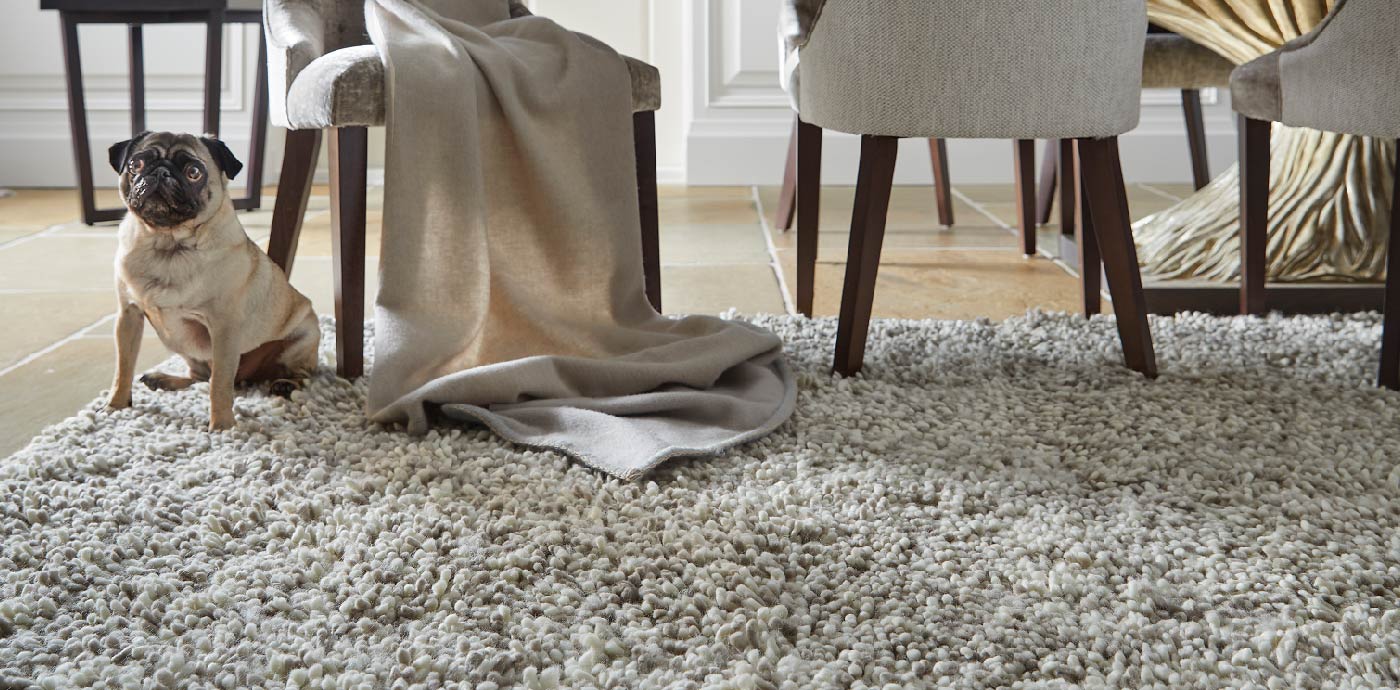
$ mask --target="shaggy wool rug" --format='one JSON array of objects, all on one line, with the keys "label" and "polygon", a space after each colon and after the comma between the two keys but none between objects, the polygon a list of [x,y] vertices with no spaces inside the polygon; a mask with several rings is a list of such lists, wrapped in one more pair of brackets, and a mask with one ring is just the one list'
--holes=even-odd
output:
[{"label": "shaggy wool rug", "polygon": [[1153,321],[1164,376],[1152,383],[1121,367],[1112,320],[1033,314],[1003,323],[886,321],[875,324],[865,375],[845,381],[827,374],[834,322],[784,317],[755,319],[783,336],[802,379],[798,413],[772,436],[714,459],[672,462],[636,484],[616,481],[555,454],[511,447],[480,428],[444,428],[423,438],[365,424],[363,387],[323,374],[288,401],[248,390],[234,431],[206,433],[206,386],[181,393],[138,392],[134,409],[112,413],[94,403],[0,465],[0,674],[8,686],[427,688],[1266,687],[1386,687],[1400,677],[1400,396],[1370,387],[1380,330],[1375,317],[1224,319],[1191,316]]}]

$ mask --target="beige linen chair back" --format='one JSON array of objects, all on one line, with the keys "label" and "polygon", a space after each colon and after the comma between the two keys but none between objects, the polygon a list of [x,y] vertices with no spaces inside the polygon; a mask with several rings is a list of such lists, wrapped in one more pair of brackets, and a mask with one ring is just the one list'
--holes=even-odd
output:
[{"label": "beige linen chair back", "polygon": [[[329,65],[330,79],[339,71],[370,70],[375,66],[359,64],[375,52],[369,45],[363,0],[264,0],[264,26],[268,39],[268,81],[273,123],[279,126],[292,126],[295,120],[329,119],[330,115],[319,111],[335,108],[323,103],[300,104],[300,108],[318,111],[314,116],[288,117],[288,95],[298,75],[318,58],[342,49],[364,46],[363,50],[349,51],[337,56],[338,65]],[[377,110],[363,103],[352,103],[338,110],[370,114],[357,118],[365,121],[345,124],[380,124],[374,118],[382,119],[382,107]],[[435,0],[441,2],[506,2],[512,16],[528,15],[529,11],[520,0]],[[343,97],[349,99],[379,99],[378,94],[365,94],[351,88]],[[361,82],[380,83],[375,76],[349,80],[358,86]]]},{"label": "beige linen chair back", "polygon": [[1279,61],[1283,123],[1342,133],[1400,139],[1400,0],[1339,0],[1328,20],[1316,30],[1280,52]]},{"label": "beige linen chair back", "polygon": [[799,112],[803,120],[822,127],[847,132],[907,137],[968,138],[1067,138],[1116,136],[1135,128],[1139,119],[1142,63],[1147,20],[1144,0],[977,0],[787,0],[785,30],[799,53]]}]

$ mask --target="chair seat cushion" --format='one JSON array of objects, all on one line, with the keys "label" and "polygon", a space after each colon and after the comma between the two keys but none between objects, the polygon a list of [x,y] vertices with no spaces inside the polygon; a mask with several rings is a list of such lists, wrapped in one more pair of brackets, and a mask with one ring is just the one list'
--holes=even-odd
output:
[{"label": "chair seat cushion", "polygon": [[1234,110],[1252,119],[1275,122],[1283,120],[1282,93],[1280,78],[1280,61],[1278,52],[1273,52],[1246,63],[1235,69],[1231,77],[1232,106]]},{"label": "chair seat cushion", "polygon": [[[385,70],[376,48],[372,45],[360,45],[333,51],[313,61],[300,72],[288,89],[286,100],[287,125],[293,129],[313,129],[348,126],[381,126],[385,120],[384,86]],[[655,67],[639,60],[624,56],[631,77],[633,108],[634,112],[659,110],[661,101],[660,74]]]},{"label": "chair seat cushion", "polygon": [[1150,34],[1146,37],[1143,62],[1143,88],[1197,89],[1229,86],[1233,63],[1211,50],[1184,37],[1173,34]]}]

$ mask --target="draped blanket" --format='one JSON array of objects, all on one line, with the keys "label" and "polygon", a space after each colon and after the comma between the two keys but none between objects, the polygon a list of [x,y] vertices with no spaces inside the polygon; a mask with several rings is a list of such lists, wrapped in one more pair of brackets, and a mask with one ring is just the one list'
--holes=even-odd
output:
[{"label": "draped blanket", "polygon": [[411,432],[424,433],[435,415],[483,423],[512,442],[561,451],[623,478],[633,479],[666,458],[712,454],[770,432],[792,413],[796,388],[777,336],[753,325],[701,316],[670,318],[656,314],[644,297],[629,74],[623,59],[607,46],[540,17],[509,18],[507,0],[366,0],[367,25],[387,68],[386,180],[374,364],[370,374],[368,413],[376,423],[406,423]]}]

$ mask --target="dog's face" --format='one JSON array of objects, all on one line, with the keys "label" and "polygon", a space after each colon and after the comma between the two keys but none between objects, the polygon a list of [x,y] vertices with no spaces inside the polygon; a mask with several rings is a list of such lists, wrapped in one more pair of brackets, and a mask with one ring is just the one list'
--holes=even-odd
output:
[{"label": "dog's face", "polygon": [[119,188],[122,200],[130,211],[151,228],[174,228],[208,217],[219,209],[227,197],[227,182],[236,176],[243,166],[222,142],[213,138],[167,132],[150,133],[146,132],[126,141],[116,143],[109,148],[109,160],[120,176]]}]

